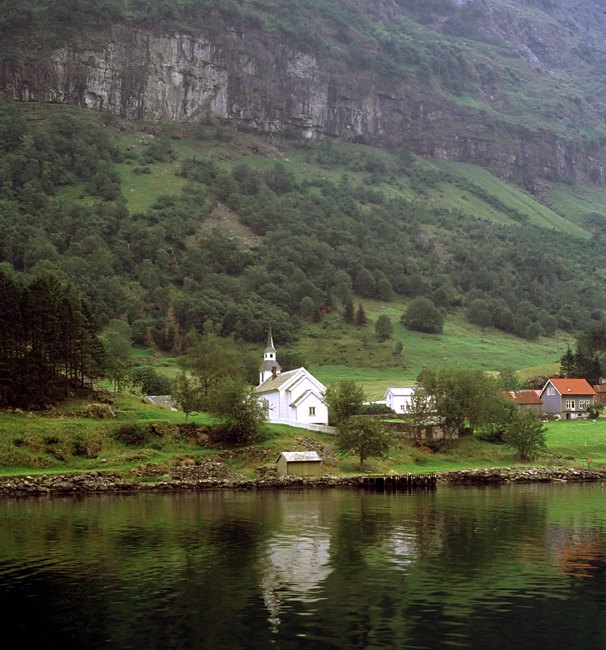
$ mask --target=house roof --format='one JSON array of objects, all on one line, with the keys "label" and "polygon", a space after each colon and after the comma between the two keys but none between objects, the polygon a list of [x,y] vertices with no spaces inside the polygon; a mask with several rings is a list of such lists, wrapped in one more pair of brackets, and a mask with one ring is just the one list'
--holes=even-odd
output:
[{"label": "house roof", "polygon": [[386,392],[385,395],[390,392],[395,396],[409,396],[414,395],[415,389],[410,387],[389,387]]},{"label": "house roof", "polygon": [[314,451],[307,451],[303,452],[281,452],[276,459],[276,463],[280,457],[284,457],[287,462],[321,462],[322,458]]},{"label": "house roof", "polygon": [[518,405],[541,405],[543,402],[539,395],[533,390],[520,390],[518,391],[502,391],[501,394],[507,399]]},{"label": "house roof", "polygon": [[567,395],[595,395],[596,393],[589,383],[584,379],[552,378],[547,381],[542,393],[550,382],[562,396]]},{"label": "house roof", "polygon": [[606,394],[606,384],[597,384],[599,385],[594,385],[594,389],[597,394]]},{"label": "house roof", "polygon": [[310,389],[309,389],[305,391],[304,391],[300,396],[289,405],[292,407],[296,407],[311,395],[315,395],[317,394],[314,390]]}]

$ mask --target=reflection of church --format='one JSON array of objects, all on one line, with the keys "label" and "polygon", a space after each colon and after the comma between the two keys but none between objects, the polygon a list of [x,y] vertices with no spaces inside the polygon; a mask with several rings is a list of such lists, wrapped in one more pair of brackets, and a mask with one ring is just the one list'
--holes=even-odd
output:
[{"label": "reflection of church", "polygon": [[280,612],[286,608],[290,600],[300,603],[314,603],[319,599],[324,582],[333,570],[330,565],[330,537],[323,524],[320,510],[310,511],[310,503],[306,500],[288,499],[288,503],[282,510],[282,532],[275,534],[268,543],[261,583],[263,599],[268,611],[269,622],[274,632],[278,631],[281,621]]},{"label": "reflection of church", "polygon": [[273,342],[272,334],[270,330],[263,360],[259,369],[259,378],[260,384],[253,390],[258,400],[263,403],[268,413],[268,422],[297,425],[315,424],[328,425],[328,409],[323,400],[326,387],[303,367],[283,373],[277,359],[277,354]]}]

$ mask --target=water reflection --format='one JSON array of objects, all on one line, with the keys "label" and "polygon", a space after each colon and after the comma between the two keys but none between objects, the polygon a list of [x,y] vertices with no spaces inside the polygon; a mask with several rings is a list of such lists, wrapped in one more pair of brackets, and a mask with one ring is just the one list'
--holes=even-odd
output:
[{"label": "water reflection", "polygon": [[9,647],[82,648],[339,648],[538,647],[561,647],[568,643],[585,648],[606,648],[606,625],[602,615],[606,601],[606,494],[602,488],[567,486],[512,486],[495,489],[452,488],[420,495],[376,495],[351,491],[150,495],[4,501],[0,503],[0,616],[10,637]]}]

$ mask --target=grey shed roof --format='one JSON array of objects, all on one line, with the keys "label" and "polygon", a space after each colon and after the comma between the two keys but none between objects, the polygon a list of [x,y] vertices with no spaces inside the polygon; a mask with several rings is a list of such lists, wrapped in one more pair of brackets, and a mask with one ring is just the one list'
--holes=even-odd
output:
[{"label": "grey shed roof", "polygon": [[307,451],[303,452],[281,452],[276,459],[276,462],[280,457],[284,457],[287,462],[321,462],[322,458],[314,451]]}]

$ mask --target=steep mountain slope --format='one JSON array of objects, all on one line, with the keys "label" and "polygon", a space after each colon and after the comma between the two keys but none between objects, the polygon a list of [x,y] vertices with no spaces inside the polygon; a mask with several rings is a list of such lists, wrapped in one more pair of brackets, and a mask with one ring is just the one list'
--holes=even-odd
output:
[{"label": "steep mountain slope", "polygon": [[199,122],[217,119],[240,129],[377,144],[407,143],[416,153],[482,165],[530,189],[541,189],[544,180],[570,179],[597,182],[605,180],[606,98],[603,94],[606,22],[604,0],[363,0],[265,0],[226,2],[218,0],[101,0],[1,0],[0,5],[2,43],[0,85],[13,99],[70,103],[133,118],[162,121]]},{"label": "steep mountain slope", "polygon": [[[399,302],[426,295],[445,312],[462,312],[471,322],[532,339],[560,328],[571,331],[601,317],[606,303],[602,238],[604,216],[595,211],[570,219],[523,191],[472,165],[450,162],[429,163],[402,149],[387,151],[363,145],[303,142],[234,133],[223,128],[133,122],[80,109],[0,101],[0,232],[0,260],[6,273],[12,268],[29,273],[51,271],[72,280],[88,298],[101,324],[118,316],[130,321],[137,341],[178,351],[189,329],[202,330],[206,321],[214,322],[224,334],[250,341],[263,341],[270,321],[282,341],[293,339],[302,323],[342,321],[344,305],[360,297]],[[565,185],[551,191],[566,197]],[[589,191],[584,205],[592,205]]]}]

